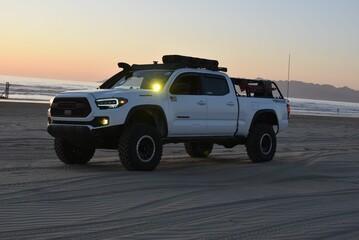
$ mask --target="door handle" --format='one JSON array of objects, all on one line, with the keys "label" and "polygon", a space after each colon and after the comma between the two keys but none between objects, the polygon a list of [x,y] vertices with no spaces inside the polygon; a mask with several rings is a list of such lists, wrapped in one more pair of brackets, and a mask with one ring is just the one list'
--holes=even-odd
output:
[{"label": "door handle", "polygon": [[235,103],[233,102],[229,102],[225,105],[230,106],[232,106],[230,107],[235,106]]},{"label": "door handle", "polygon": [[202,100],[197,103],[197,104],[201,106],[205,106],[206,104],[206,102]]},{"label": "door handle", "polygon": [[171,103],[172,102],[177,102],[177,97],[175,96],[170,96]]}]

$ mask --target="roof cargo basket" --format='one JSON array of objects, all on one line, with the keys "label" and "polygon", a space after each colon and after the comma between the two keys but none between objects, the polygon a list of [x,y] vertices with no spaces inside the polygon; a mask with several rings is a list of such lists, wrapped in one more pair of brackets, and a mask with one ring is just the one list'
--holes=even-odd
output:
[{"label": "roof cargo basket", "polygon": [[217,60],[213,60],[198,58],[186,56],[176,55],[167,55],[163,56],[162,60],[164,64],[176,64],[190,68],[202,68],[215,71],[223,71],[227,69],[223,68],[219,68],[219,63]]},{"label": "roof cargo basket", "polygon": [[103,83],[100,87],[100,89],[107,89],[112,87],[115,83],[128,74],[133,71],[142,70],[164,69],[173,70],[184,68],[192,68],[205,69],[215,71],[227,72],[227,68],[219,67],[219,62],[216,60],[212,60],[193,57],[177,55],[166,55],[162,57],[163,64],[158,64],[158,62],[154,62],[153,64],[135,64],[131,65],[121,62],[117,65],[123,70],[118,73]]}]

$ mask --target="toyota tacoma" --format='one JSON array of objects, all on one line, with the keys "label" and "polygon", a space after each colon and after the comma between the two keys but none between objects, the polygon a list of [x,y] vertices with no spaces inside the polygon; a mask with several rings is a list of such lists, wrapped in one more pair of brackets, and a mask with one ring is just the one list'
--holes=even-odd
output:
[{"label": "toyota tacoma", "polygon": [[226,73],[227,69],[220,67],[218,61],[177,55],[168,55],[163,57],[163,63],[155,62],[151,64],[133,65],[119,62],[120,71],[101,85],[96,91],[71,91],[62,93],[51,99],[48,114],[48,132],[55,138],[54,145],[58,158],[66,164],[85,164],[89,162],[97,149],[113,149],[118,150],[120,161],[127,170],[154,170],[160,163],[163,145],[170,143],[183,143],[188,154],[195,158],[205,158],[209,156],[215,143],[230,149],[240,144],[244,144],[250,159],[256,163],[272,161],[276,151],[276,134],[288,126],[289,112],[289,103],[283,96],[275,83],[267,80],[255,80],[229,77]]}]

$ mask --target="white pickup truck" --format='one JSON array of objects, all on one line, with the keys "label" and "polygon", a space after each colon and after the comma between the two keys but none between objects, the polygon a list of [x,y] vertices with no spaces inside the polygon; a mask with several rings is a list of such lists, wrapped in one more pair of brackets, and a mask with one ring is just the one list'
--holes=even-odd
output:
[{"label": "white pickup truck", "polygon": [[105,82],[96,91],[71,91],[60,94],[51,100],[48,115],[48,131],[55,139],[55,151],[60,160],[67,164],[86,164],[93,156],[96,149],[117,149],[123,166],[129,170],[154,170],[160,162],[163,143],[184,143],[187,153],[192,157],[204,158],[209,156],[215,143],[230,148],[240,144],[245,144],[249,158],[254,162],[265,162],[273,160],[276,150],[276,133],[288,126],[289,106],[275,83],[271,81],[231,78],[225,73],[227,69],[218,67],[218,61],[174,55],[163,56],[163,64],[129,65],[125,63],[118,64],[122,70]]}]

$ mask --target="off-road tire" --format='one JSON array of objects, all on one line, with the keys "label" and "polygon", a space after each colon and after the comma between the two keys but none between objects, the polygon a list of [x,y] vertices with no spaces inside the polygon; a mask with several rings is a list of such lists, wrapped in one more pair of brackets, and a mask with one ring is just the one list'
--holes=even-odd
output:
[{"label": "off-road tire", "polygon": [[72,144],[64,139],[60,138],[55,138],[54,146],[55,150],[56,153],[59,159],[64,163],[70,165],[84,165],[88,163],[92,158],[95,152],[95,147],[91,146],[83,146],[85,147],[76,146]]},{"label": "off-road tire", "polygon": [[155,169],[160,162],[162,155],[162,145],[159,133],[157,129],[149,125],[143,124],[134,124],[127,127],[120,138],[118,148],[120,160],[125,168],[128,170],[143,171],[151,171]]},{"label": "off-road tire", "polygon": [[273,126],[266,124],[257,124],[251,128],[246,144],[247,153],[250,159],[255,163],[268,162],[272,160],[275,154],[276,150],[276,135],[273,129]]},{"label": "off-road tire", "polygon": [[187,142],[189,143],[185,143],[185,148],[187,153],[193,158],[207,158],[211,153],[213,148],[213,144],[211,143],[192,142]]}]

